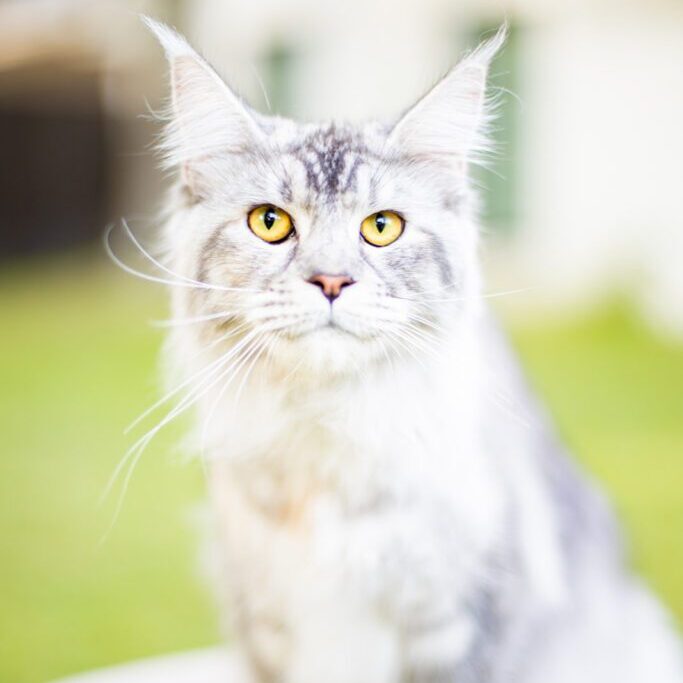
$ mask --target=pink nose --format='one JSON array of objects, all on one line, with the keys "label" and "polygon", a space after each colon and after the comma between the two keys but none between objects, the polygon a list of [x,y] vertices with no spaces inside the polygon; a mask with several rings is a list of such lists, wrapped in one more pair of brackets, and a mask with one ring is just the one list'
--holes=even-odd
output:
[{"label": "pink nose", "polygon": [[332,303],[335,299],[339,297],[343,288],[351,285],[355,282],[351,277],[343,275],[332,275],[318,274],[311,277],[308,281],[320,288],[324,296]]}]

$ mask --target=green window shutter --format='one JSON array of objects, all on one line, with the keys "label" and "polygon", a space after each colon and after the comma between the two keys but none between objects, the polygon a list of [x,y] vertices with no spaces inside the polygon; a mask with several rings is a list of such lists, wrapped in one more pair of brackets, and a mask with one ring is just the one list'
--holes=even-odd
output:
[{"label": "green window shutter", "polygon": [[292,47],[279,40],[272,43],[264,55],[262,60],[264,85],[273,115],[292,116],[294,109],[292,100],[293,86],[293,72],[297,55]]}]

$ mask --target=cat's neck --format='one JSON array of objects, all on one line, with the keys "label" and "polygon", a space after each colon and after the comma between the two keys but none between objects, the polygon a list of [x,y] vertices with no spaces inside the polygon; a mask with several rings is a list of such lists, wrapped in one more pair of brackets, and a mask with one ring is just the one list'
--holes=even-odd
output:
[{"label": "cat's neck", "polygon": [[427,498],[432,506],[448,500],[449,511],[463,519],[482,521],[470,523],[483,540],[492,534],[491,520],[498,519],[497,496],[489,495],[495,485],[495,469],[480,443],[480,367],[475,337],[447,338],[440,353],[418,363],[413,359],[380,366],[365,374],[327,385],[307,382],[283,384],[253,379],[243,392],[238,405],[226,399],[207,455],[213,458],[214,488],[226,487],[248,502],[250,507],[275,519],[299,518],[307,506],[325,499],[338,509],[353,513],[381,509],[402,509]]},{"label": "cat's neck", "polygon": [[[429,451],[432,438],[443,445],[445,437],[456,449],[465,450],[476,436],[479,422],[479,357],[475,335],[470,327],[445,337],[431,353],[419,358],[408,356],[389,359],[368,367],[365,371],[344,377],[327,378],[308,374],[293,375],[285,381],[265,364],[256,368],[238,395],[227,393],[217,401],[208,396],[200,413],[200,420],[210,420],[209,437],[213,457],[245,459],[271,458],[280,452],[287,459],[294,453],[301,459],[309,451],[312,458],[332,458],[335,453],[348,461],[356,454],[365,460],[386,457],[388,451],[414,446]],[[209,405],[214,413],[207,415]]]}]

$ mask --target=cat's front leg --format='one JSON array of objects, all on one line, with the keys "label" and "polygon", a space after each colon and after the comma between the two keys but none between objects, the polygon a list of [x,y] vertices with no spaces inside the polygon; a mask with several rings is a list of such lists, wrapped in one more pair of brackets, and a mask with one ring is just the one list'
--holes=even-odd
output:
[{"label": "cat's front leg", "polygon": [[486,668],[486,662],[477,657],[478,649],[475,645],[476,625],[465,614],[428,625],[413,625],[403,634],[401,683],[478,683],[487,679],[481,675]]},{"label": "cat's front leg", "polygon": [[317,600],[314,610],[301,615],[293,634],[291,657],[284,681],[290,683],[400,683],[402,677],[400,648],[401,642],[395,626],[388,623],[379,615],[369,610],[367,605],[359,604],[340,593],[327,600]]},{"label": "cat's front leg", "polygon": [[317,597],[314,604],[302,605],[299,617],[285,629],[279,626],[276,640],[272,631],[273,624],[256,621],[243,634],[248,636],[246,645],[257,683],[408,683],[478,683],[486,679],[481,673],[488,668],[477,644],[481,633],[466,615],[428,620],[417,618],[408,626],[401,628],[385,614],[368,610],[368,605],[359,605],[341,592],[332,600],[321,600]]},{"label": "cat's front leg", "polygon": [[477,683],[488,680],[485,673],[489,668],[490,656],[499,635],[499,594],[491,592],[487,579],[492,570],[485,556],[463,543],[454,544],[448,536],[433,532],[436,525],[424,524],[421,534],[410,528],[400,513],[395,520],[390,515],[382,523],[385,533],[384,544],[380,542],[366,546],[365,551],[356,555],[368,557],[377,552],[374,567],[381,580],[374,582],[379,588],[374,605],[393,625],[399,635],[401,683]]}]

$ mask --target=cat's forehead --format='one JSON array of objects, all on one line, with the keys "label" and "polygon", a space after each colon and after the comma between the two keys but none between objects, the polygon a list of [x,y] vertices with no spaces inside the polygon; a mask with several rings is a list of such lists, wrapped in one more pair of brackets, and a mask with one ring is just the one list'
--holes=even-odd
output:
[{"label": "cat's forehead", "polygon": [[369,176],[380,161],[385,134],[379,124],[355,125],[333,123],[319,125],[309,124],[296,126],[290,129],[287,139],[281,141],[280,149],[290,173],[289,183],[291,192],[321,201],[333,203],[344,197],[361,191],[365,193]]}]

